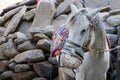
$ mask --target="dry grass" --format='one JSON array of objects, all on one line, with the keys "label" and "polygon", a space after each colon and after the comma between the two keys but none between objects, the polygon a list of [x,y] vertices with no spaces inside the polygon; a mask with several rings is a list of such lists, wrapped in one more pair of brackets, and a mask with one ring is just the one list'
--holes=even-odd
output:
[{"label": "dry grass", "polygon": [[4,8],[5,8],[14,4],[18,2],[22,1],[24,0],[0,0],[0,14],[1,12]]}]

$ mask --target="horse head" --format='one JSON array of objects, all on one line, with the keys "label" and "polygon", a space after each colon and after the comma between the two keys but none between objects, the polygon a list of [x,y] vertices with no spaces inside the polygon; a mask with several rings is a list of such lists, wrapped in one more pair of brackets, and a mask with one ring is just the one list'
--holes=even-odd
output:
[{"label": "horse head", "polygon": [[[84,53],[84,51],[89,51],[93,50],[98,51],[98,49],[103,49],[101,50],[105,49],[105,44],[106,46],[105,41],[105,31],[102,26],[102,21],[97,13],[101,10],[101,8],[93,9],[87,8],[83,8],[78,10],[76,8],[74,11],[72,15],[71,13],[71,15],[66,23],[66,30],[67,28],[69,32],[68,37],[62,50],[61,51],[62,56],[61,58],[61,62],[62,66],[65,66],[71,68],[78,68],[82,62]],[[75,7],[74,5],[72,9],[74,9]],[[66,54],[63,54],[64,53]]]},{"label": "horse head", "polygon": [[[80,10],[75,9],[72,11],[74,11],[73,13],[68,20],[66,24],[66,28],[67,27],[69,31],[69,35],[68,40],[71,40],[69,41],[73,42],[78,45],[88,50],[88,49],[95,48],[100,48],[102,46],[104,48],[103,46],[105,46],[104,43],[105,45],[104,41],[105,43],[105,33],[101,18],[99,16],[97,13],[101,11],[101,10],[105,8],[90,9],[88,8],[84,8],[82,9],[78,9]],[[72,7],[75,8],[75,7],[76,6]],[[98,44],[97,45],[97,46],[94,45]]]}]

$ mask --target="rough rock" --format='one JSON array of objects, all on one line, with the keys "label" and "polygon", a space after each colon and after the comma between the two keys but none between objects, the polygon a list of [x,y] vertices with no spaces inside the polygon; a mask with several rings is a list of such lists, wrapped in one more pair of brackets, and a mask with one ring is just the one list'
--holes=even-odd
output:
[{"label": "rough rock", "polygon": [[93,8],[104,7],[109,5],[110,4],[110,0],[98,0],[100,1],[96,0],[84,0],[83,3],[85,6],[86,7]]},{"label": "rough rock", "polygon": [[14,68],[14,72],[24,72],[29,70],[30,68],[31,67],[27,64],[17,64]]},{"label": "rough rock", "polygon": [[43,51],[39,49],[34,49],[36,50],[31,50],[23,52],[15,56],[14,61],[17,63],[32,62],[45,60],[43,59],[45,58],[44,55]]},{"label": "rough rock", "polygon": [[28,21],[29,20],[33,20],[34,18],[36,9],[31,9],[31,10],[26,12],[23,17],[23,19]]},{"label": "rough rock", "polygon": [[2,54],[4,54],[1,49],[1,44],[0,46],[0,60],[6,60],[7,58]]},{"label": "rough rock", "polygon": [[110,5],[112,9],[120,9],[119,7],[120,5],[119,0],[110,0]]},{"label": "rough rock", "polygon": [[12,10],[6,13],[4,16],[0,17],[0,25],[3,25],[8,19],[9,21],[9,18],[18,12],[21,8],[22,7],[18,7],[18,8]]},{"label": "rough rock", "polygon": [[27,31],[30,27],[32,23],[31,21],[21,21],[21,22],[17,30],[19,32],[26,34]]},{"label": "rough rock", "polygon": [[12,58],[18,54],[18,52],[12,40],[13,39],[9,39],[7,43],[3,43],[1,46],[1,50],[3,51],[3,55],[8,58]]},{"label": "rough rock", "polygon": [[4,27],[7,27],[11,19],[9,19],[4,25]]},{"label": "rough rock", "polygon": [[79,9],[83,7],[83,6],[80,0],[74,0],[74,2],[73,2],[75,6]]},{"label": "rough rock", "polygon": [[63,14],[59,16],[55,19],[54,20],[52,24],[52,26],[53,24],[55,28],[56,28],[66,23],[67,19],[68,19],[68,15]]},{"label": "rough rock", "polygon": [[37,77],[32,79],[33,80],[48,80],[48,79],[40,77],[41,78]]},{"label": "rough rock", "polygon": [[8,25],[6,30],[5,31],[3,35],[6,36],[11,32],[14,32],[15,31],[17,27],[20,22],[20,20],[21,20],[23,15],[25,12],[27,7],[25,6],[23,6],[23,7],[18,13],[14,15]]},{"label": "rough rock", "polygon": [[8,65],[9,69],[12,69],[10,70],[14,71],[14,69],[16,65],[16,64],[17,63],[13,62]]},{"label": "rough rock", "polygon": [[38,41],[42,39],[48,39],[49,41],[49,39],[45,34],[37,33],[33,36],[33,40],[36,41]]},{"label": "rough rock", "polygon": [[1,76],[2,80],[7,80],[11,78],[13,77],[11,76],[15,73],[12,71],[6,71],[2,73]]},{"label": "rough rock", "polygon": [[46,39],[42,39],[38,41],[36,45],[39,49],[41,49],[46,52],[50,52],[50,49],[51,41]]},{"label": "rough rock", "polygon": [[30,71],[26,71],[28,72],[15,73],[13,74],[12,79],[13,80],[31,80],[34,76],[35,75],[34,72]]},{"label": "rough rock", "polygon": [[50,67],[52,69],[54,73],[51,75],[54,77],[58,75],[57,71],[58,69],[51,65],[47,62],[40,62],[42,63],[38,63],[34,64],[34,69],[37,74],[42,77],[50,78],[50,74],[49,76],[50,72]]},{"label": "rough rock", "polygon": [[40,0],[37,5],[37,7],[34,20],[31,26],[32,27],[45,27],[51,24],[55,13],[55,5],[48,0]]},{"label": "rough rock", "polygon": [[7,61],[3,60],[5,61],[0,61],[0,72],[3,72],[7,70],[8,62],[9,61]]},{"label": "rough rock", "polygon": [[107,22],[112,26],[120,26],[120,15],[115,15],[108,17]]},{"label": "rough rock", "polygon": [[2,36],[6,28],[4,27],[0,27],[0,36]]},{"label": "rough rock", "polygon": [[0,36],[0,46],[1,44],[6,42],[6,38],[4,36]]},{"label": "rough rock", "polygon": [[109,13],[112,15],[116,15],[120,14],[120,9],[113,9],[115,10],[111,10]]},{"label": "rough rock", "polygon": [[65,0],[56,0],[57,3],[60,3],[64,1]]},{"label": "rough rock", "polygon": [[15,38],[14,42],[16,45],[21,44],[24,42],[29,40],[29,39],[26,34],[19,32],[17,32],[13,34],[12,37]]},{"label": "rough rock", "polygon": [[45,34],[46,35],[47,35],[50,39],[52,35],[54,30],[54,26],[50,25],[45,28],[43,28],[33,27],[29,29],[28,33],[32,36],[37,33]]},{"label": "rough rock", "polygon": [[103,25],[105,29],[106,33],[111,34],[117,33],[116,32],[116,28],[112,26],[111,26],[106,22],[104,22]]},{"label": "rough rock", "polygon": [[52,37],[54,30],[54,26],[52,25],[50,25],[46,27],[45,30],[47,30],[43,33],[46,35],[51,39],[52,39]]},{"label": "rough rock", "polygon": [[56,16],[59,16],[61,14],[70,12],[70,4],[74,1],[70,0],[64,0],[56,9]]},{"label": "rough rock", "polygon": [[47,31],[43,28],[35,27],[33,27],[29,29],[28,32],[28,34],[29,32],[31,36],[32,36],[37,33],[43,33],[43,34]]},{"label": "rough rock", "polygon": [[35,46],[33,44],[32,45],[30,41],[27,41],[23,42],[23,43],[18,45],[17,49],[19,50],[17,51],[24,52],[25,51],[34,49]]},{"label": "rough rock", "polygon": [[117,44],[118,39],[118,35],[114,34],[107,34],[108,37],[110,41],[111,45],[111,47],[115,47]]}]

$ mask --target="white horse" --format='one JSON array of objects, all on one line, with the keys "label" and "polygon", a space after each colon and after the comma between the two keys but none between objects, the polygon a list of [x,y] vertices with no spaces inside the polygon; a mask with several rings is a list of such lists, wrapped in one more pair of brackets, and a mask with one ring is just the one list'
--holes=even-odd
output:
[{"label": "white horse", "polygon": [[[69,31],[69,36],[65,44],[65,46],[61,51],[60,57],[58,59],[59,63],[60,61],[59,74],[59,80],[95,80],[106,80],[106,74],[109,67],[110,54],[109,51],[105,51],[109,49],[108,42],[107,42],[105,30],[102,23],[102,19],[100,18],[98,13],[101,9],[102,8],[92,9],[84,8],[79,10],[75,9],[73,10],[75,11],[74,13],[68,20],[66,24],[66,26]],[[81,61],[81,56],[80,56],[76,54],[75,53],[75,47],[81,47],[87,51],[83,54],[83,58]],[[66,67],[70,65],[71,66],[75,66],[71,68],[67,67],[69,68]],[[71,46],[75,45],[74,46],[74,47]],[[65,48],[67,47],[68,49]],[[70,45],[70,49],[69,47]],[[76,55],[76,57],[74,56]]]}]

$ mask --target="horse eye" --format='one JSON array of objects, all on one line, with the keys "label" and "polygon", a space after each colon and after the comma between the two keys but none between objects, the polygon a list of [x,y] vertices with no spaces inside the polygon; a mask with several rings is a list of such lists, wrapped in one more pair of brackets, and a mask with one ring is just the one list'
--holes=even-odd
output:
[{"label": "horse eye", "polygon": [[81,34],[83,34],[87,31],[85,29],[81,31]]}]

